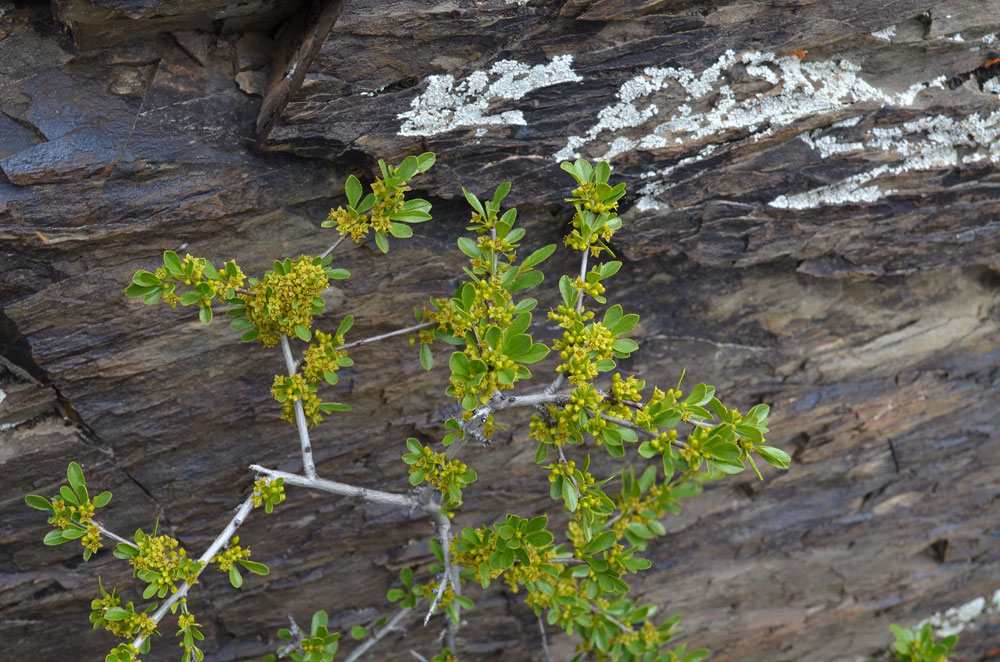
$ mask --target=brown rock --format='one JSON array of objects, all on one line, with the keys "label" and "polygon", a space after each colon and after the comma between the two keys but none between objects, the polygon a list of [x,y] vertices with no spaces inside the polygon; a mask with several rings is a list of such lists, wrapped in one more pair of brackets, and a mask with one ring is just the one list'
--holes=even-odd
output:
[{"label": "brown rock", "polygon": [[[278,352],[241,344],[224,324],[199,325],[188,310],[144,306],[121,295],[134,270],[153,268],[165,249],[238,262],[258,276],[275,258],[322,251],[337,235],[319,227],[352,171],[367,180],[375,160],[433,149],[440,161],[417,185],[436,216],[384,257],[372,245],[338,248],[336,260],[354,275],[329,291],[322,329],[353,313],[357,339],[406,325],[414,305],[452,292],[463,260],[454,245],[468,218],[460,186],[482,195],[509,179],[530,249],[563,239],[570,215],[557,153],[608,158],[629,189],[612,247],[624,264],[608,296],[639,315],[640,358],[621,366],[654,384],[712,382],[730,406],[772,405],[771,442],[794,453],[793,469],[718,483],[665,524],[670,534],[649,549],[654,569],[634,581],[639,595],[685,617],[685,641],[710,648],[719,662],[825,662],[867,659],[890,643],[889,622],[906,625],[995,591],[1000,561],[996,539],[1000,309],[996,77],[1000,24],[983,3],[674,3],[629,1],[348,2],[329,37],[302,13],[286,29],[265,102],[240,90],[259,69],[247,35],[291,4],[147,3],[71,1],[55,8],[72,29],[75,48],[39,4],[0,15],[0,369],[0,460],[5,478],[0,516],[0,640],[11,659],[64,660],[67,642],[42,624],[59,623],[78,659],[100,659],[113,643],[85,621],[98,578],[139,600],[129,569],[103,553],[85,565],[71,547],[43,547],[44,516],[23,506],[24,493],[52,494],[72,458],[84,465],[90,485],[115,492],[105,519],[119,533],[159,524],[194,552],[205,548],[251,488],[250,462],[298,470],[298,440],[267,391],[282,362]],[[426,577],[428,525],[420,515],[293,490],[271,517],[251,516],[240,536],[273,571],[235,592],[221,575],[208,574],[190,598],[213,660],[244,660],[275,650],[274,630],[324,607],[339,631],[393,613],[384,596],[404,565]],[[412,434],[436,442],[449,409],[440,366],[428,375],[405,340],[361,350],[328,396],[353,406],[313,433],[320,475],[402,493],[407,487],[401,441]],[[468,448],[463,459],[479,473],[455,524],[480,526],[509,512],[560,515],[535,464],[523,417],[511,417],[491,448]],[[541,659],[537,621],[518,594],[468,589],[477,606],[458,636],[462,660]],[[411,648],[432,656],[439,628],[413,625],[374,648],[372,659],[405,660]],[[960,635],[958,662],[987,659],[1000,626],[993,608]],[[553,303],[556,278],[579,267],[561,250],[544,267],[538,319]],[[172,623],[166,621],[149,660],[176,659]],[[573,642],[549,629],[554,660],[573,657]],[[603,476],[620,468],[594,451]]]}]

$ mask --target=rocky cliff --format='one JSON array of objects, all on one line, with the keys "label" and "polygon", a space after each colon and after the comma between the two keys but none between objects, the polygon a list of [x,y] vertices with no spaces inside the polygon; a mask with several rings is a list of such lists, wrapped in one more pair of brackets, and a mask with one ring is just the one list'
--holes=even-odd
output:
[{"label": "rocky cliff", "polygon": [[[453,246],[467,219],[460,186],[482,194],[508,179],[532,248],[564,237],[568,221],[561,158],[608,159],[629,190],[614,247],[626,264],[609,293],[643,319],[635,332],[642,358],[627,366],[649,382],[707,381],[739,407],[763,400],[772,406],[772,442],[794,454],[792,470],[720,482],[673,520],[638,591],[670,613],[684,611],[687,641],[712,648],[716,662],[855,662],[887,645],[889,621],[909,625],[953,607],[961,662],[993,659],[1000,641],[1000,433],[996,424],[1000,384],[1000,1],[713,2],[650,0],[390,0],[308,1],[60,0],[0,4],[0,465],[0,642],[8,658],[102,660],[111,639],[87,628],[88,605],[98,583],[127,585],[129,572],[105,552],[84,565],[72,546],[43,548],[44,518],[23,506],[24,493],[52,493],[71,458],[83,464],[90,483],[115,492],[105,520],[120,533],[159,523],[192,551],[205,547],[250,490],[249,462],[298,470],[297,439],[267,392],[282,363],[278,352],[242,345],[225,325],[201,326],[188,310],[146,307],[121,295],[132,271],[153,266],[164,249],[238,261],[259,274],[276,257],[320,252],[336,237],[318,226],[339,198],[346,174],[368,175],[377,159],[435,150],[439,164],[419,183],[436,216],[384,258],[373,245],[337,249],[337,262],[355,275],[329,292],[329,326],[351,311],[358,338],[406,325],[416,304],[453,291],[461,258]],[[324,607],[341,630],[392,613],[384,595],[400,566],[428,562],[426,519],[396,510],[292,490],[273,516],[253,516],[240,536],[273,571],[234,592],[223,577],[206,577],[191,597],[212,660],[243,660],[274,649],[274,629]],[[355,409],[320,428],[313,441],[321,476],[404,491],[403,438],[440,436],[443,374],[424,373],[402,339],[356,353],[357,365],[336,389]],[[470,448],[464,460],[480,474],[457,523],[480,524],[508,512],[557,512],[534,465],[522,420],[510,419],[509,432],[489,448]],[[518,594],[470,591],[478,604],[458,636],[463,660],[540,659],[538,625]],[[405,636],[380,644],[372,659],[409,660],[410,647],[429,654],[439,629],[412,623]],[[148,660],[178,656],[170,623]],[[576,267],[559,255],[545,265],[549,285]],[[572,642],[549,632],[556,659],[572,657]]]}]

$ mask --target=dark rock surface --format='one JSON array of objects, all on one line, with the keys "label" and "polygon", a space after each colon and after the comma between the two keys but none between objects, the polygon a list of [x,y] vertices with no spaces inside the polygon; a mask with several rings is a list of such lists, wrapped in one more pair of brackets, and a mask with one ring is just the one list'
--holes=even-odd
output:
[{"label": "dark rock surface", "polygon": [[[435,220],[383,258],[372,245],[338,249],[337,260],[355,276],[328,291],[328,327],[351,311],[357,338],[403,326],[427,296],[451,293],[460,260],[453,241],[466,225],[460,186],[482,193],[509,178],[532,247],[562,239],[569,216],[561,204],[568,183],[556,156],[608,157],[630,190],[615,247],[626,263],[609,292],[639,315],[640,360],[627,367],[652,383],[672,385],[683,367],[690,380],[712,382],[733,405],[772,404],[772,442],[795,454],[792,471],[720,483],[671,521],[639,591],[671,613],[684,611],[688,641],[711,648],[718,662],[856,662],[889,643],[888,622],[908,625],[985,595],[984,613],[961,634],[958,661],[989,660],[999,646],[1000,431],[1000,171],[1000,2],[669,2],[642,0],[348,2],[312,63],[304,12],[329,10],[324,4],[70,0],[55,3],[0,3],[0,463],[0,641],[5,659],[102,659],[112,640],[87,628],[87,606],[98,584],[129,586],[128,571],[106,553],[83,565],[72,546],[43,548],[44,519],[23,506],[24,493],[52,493],[71,458],[83,464],[90,483],[116,493],[104,519],[119,533],[159,522],[193,552],[207,545],[250,489],[249,462],[297,470],[297,440],[266,391],[281,363],[278,352],[240,345],[222,324],[204,328],[185,310],[146,307],[121,295],[130,275],[170,249],[239,263],[258,274],[276,257],[321,252],[335,237],[319,227],[349,172],[368,173],[376,160],[432,149],[440,161],[419,185],[435,205]],[[294,491],[272,516],[252,516],[240,536],[273,571],[234,592],[222,576],[207,576],[189,600],[205,629],[210,660],[243,660],[273,649],[275,628],[324,607],[341,630],[393,613],[383,598],[400,566],[428,562],[426,521],[414,514]],[[320,475],[354,483],[404,491],[405,467],[398,459],[406,436],[440,437],[443,374],[425,374],[403,340],[356,352],[357,366],[334,391],[355,409],[320,428],[313,438]],[[520,420],[510,419],[510,434],[464,458],[481,475],[457,521],[475,525],[509,512],[554,512]],[[537,623],[516,594],[470,590],[478,605],[458,637],[464,660],[541,659]],[[438,630],[413,623],[405,637],[380,644],[370,659],[405,660],[411,647],[429,656]],[[172,624],[167,622],[149,660],[176,659]],[[546,264],[547,284],[576,267],[559,254]],[[556,660],[572,657],[572,642],[549,633]],[[300,88],[276,84],[306,66]]]}]

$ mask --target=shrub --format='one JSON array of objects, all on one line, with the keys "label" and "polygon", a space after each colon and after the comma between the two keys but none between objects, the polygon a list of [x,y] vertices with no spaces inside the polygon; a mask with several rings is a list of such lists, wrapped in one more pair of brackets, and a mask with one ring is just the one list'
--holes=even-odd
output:
[{"label": "shrub", "polygon": [[[269,568],[251,558],[234,533],[255,507],[270,512],[284,500],[287,487],[303,488],[425,512],[434,527],[428,543],[437,561],[425,569],[404,568],[386,598],[400,608],[394,617],[350,628],[357,645],[345,659],[352,662],[420,606],[424,624],[436,613],[445,613],[445,646],[433,661],[455,660],[461,613],[475,607],[463,588],[502,581],[537,613],[544,643],[544,620],[578,638],[580,651],[601,660],[696,662],[708,653],[674,644],[681,615],[656,620],[657,606],[630,597],[629,576],[651,567],[643,552],[666,530],[659,520],[702,492],[704,483],[749,469],[760,476],[755,458],[782,469],[789,467],[789,455],[765,443],[769,407],[761,403],[743,412],[723,404],[709,384],[658,388],[618,369],[617,362],[636,353],[639,344],[628,337],[640,318],[607,301],[606,283],[621,269],[609,244],[622,222],[616,212],[625,184],[611,185],[609,164],[562,163],[576,184],[567,200],[575,211],[565,246],[579,255],[580,272],[558,278],[559,304],[546,315],[562,332],[550,345],[532,336],[537,300],[522,294],[544,282],[539,267],[557,248],[544,246],[518,259],[525,231],[517,226],[517,209],[501,209],[511,184],[501,184],[487,201],[463,191],[472,211],[467,236],[458,239],[458,247],[469,259],[464,279],[451,298],[434,298],[410,327],[371,338],[348,341],[354,318],[347,314],[331,334],[315,328],[329,281],[351,276],[333,265],[332,253],[347,236],[359,243],[371,235],[382,252],[389,252],[389,240],[412,237],[412,225],[431,220],[430,202],[408,198],[410,180],[434,165],[434,154],[426,153],[393,167],[382,162],[367,195],[354,175],[346,181],[347,206],[332,210],[323,227],[335,227],[341,236],[323,255],[280,259],[259,278],[249,278],[234,260],[216,266],[205,258],[164,252],[162,267],[136,272],[125,294],[132,298],[197,308],[200,320],[208,325],[221,305],[243,341],[281,347],[287,371],[276,375],[270,390],[285,419],[298,430],[303,469],[298,475],[252,464],[255,483],[236,514],[205,552],[195,559],[170,536],[139,530],[129,539],[112,533],[95,514],[112,499],[108,491],[91,498],[80,465],[70,463],[65,484],[52,499],[29,495],[27,505],[50,513],[46,545],[80,540],[87,560],[108,538],[118,543],[113,555],[128,562],[143,585],[142,599],[163,601],[139,606],[102,587],[92,604],[91,623],[125,640],[108,654],[107,661],[128,662],[149,651],[149,639],[169,611],[176,619],[183,662],[202,659],[200,627],[186,601],[188,589],[212,563],[239,589],[245,572],[266,575]],[[317,476],[308,429],[350,406],[325,399],[320,389],[338,384],[338,370],[352,365],[351,352],[368,344],[409,334],[424,369],[434,368],[433,345],[449,345],[447,393],[460,405],[462,414],[446,421],[439,449],[408,438],[401,458],[408,466],[410,491],[391,492],[343,484]],[[546,514],[510,513],[500,521],[452,531],[451,520],[478,474],[459,459],[460,450],[471,441],[488,445],[498,426],[493,417],[503,410],[525,410],[530,414],[529,437],[536,445],[535,460],[562,512],[560,537]],[[279,632],[279,654],[313,662],[333,659],[341,644],[340,633],[329,633],[326,611],[316,611],[307,633],[294,623]],[[647,461],[611,476],[596,476],[591,463],[592,452]],[[527,394],[532,369],[552,352],[559,356],[554,378]],[[296,340],[306,345],[296,358],[291,347]]]}]

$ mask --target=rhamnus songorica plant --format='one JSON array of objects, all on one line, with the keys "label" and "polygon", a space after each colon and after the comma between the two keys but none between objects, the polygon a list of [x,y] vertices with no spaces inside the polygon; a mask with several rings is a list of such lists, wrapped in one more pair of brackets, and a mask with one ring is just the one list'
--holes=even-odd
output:
[{"label": "rhamnus songorica plant", "polygon": [[[129,602],[98,584],[100,596],[92,602],[91,623],[124,640],[106,658],[115,662],[137,660],[169,611],[175,618],[183,662],[203,660],[201,629],[187,603],[187,590],[211,564],[238,588],[245,582],[241,570],[264,576],[268,571],[234,533],[256,506],[271,512],[291,486],[424,512],[434,527],[428,544],[435,560],[428,567],[404,568],[387,598],[400,609],[393,615],[350,628],[354,649],[342,660],[354,662],[424,603],[423,622],[443,612],[443,648],[432,653],[435,662],[461,659],[455,635],[474,603],[465,589],[500,581],[538,615],[544,638],[546,623],[576,637],[579,659],[643,662],[697,662],[708,652],[676,644],[680,615],[659,619],[658,607],[632,596],[633,576],[651,567],[646,550],[667,531],[660,519],[677,512],[709,482],[748,469],[760,477],[759,461],[786,470],[790,460],[786,452],[767,444],[769,407],[760,403],[742,410],[722,402],[707,384],[654,386],[618,367],[640,349],[631,335],[640,319],[613,301],[615,275],[623,268],[612,250],[625,184],[612,184],[610,165],[579,160],[561,165],[575,182],[567,201],[574,213],[563,246],[578,256],[579,272],[559,276],[553,304],[544,308],[528,293],[544,283],[540,265],[558,249],[555,244],[524,251],[525,230],[517,225],[517,209],[503,207],[511,185],[505,182],[484,199],[462,190],[471,210],[467,235],[458,239],[458,248],[469,260],[453,295],[433,298],[411,326],[370,338],[349,339],[355,317],[342,313],[336,326],[323,331],[324,293],[331,281],[351,276],[334,265],[333,250],[347,237],[359,244],[371,238],[383,253],[391,240],[412,237],[412,225],[432,219],[429,201],[409,197],[411,180],[433,166],[435,155],[426,152],[393,166],[381,162],[367,194],[355,175],[345,180],[346,205],[333,209],[324,225],[340,235],[324,254],[281,257],[260,277],[251,277],[233,260],[217,265],[202,257],[164,252],[162,265],[135,273],[125,295],[145,302],[196,307],[207,325],[221,308],[244,341],[281,346],[285,368],[269,386],[284,418],[297,429],[303,467],[300,474],[250,465],[249,494],[207,550],[195,558],[170,536],[139,530],[129,539],[113,534],[95,514],[112,498],[108,491],[90,498],[80,466],[70,463],[67,482],[52,499],[29,495],[27,505],[50,512],[47,545],[79,540],[88,559],[108,537],[117,543],[114,555],[128,561],[144,588]],[[320,478],[313,460],[309,429],[349,405],[325,399],[321,392],[338,385],[338,371],[353,364],[351,352],[408,333],[424,369],[434,369],[434,348],[445,348],[444,389],[462,413],[444,422],[440,446],[407,438],[402,458],[410,477],[397,491],[383,491]],[[526,435],[516,443],[532,443],[541,492],[547,487],[553,506],[542,513],[510,513],[500,520],[452,529],[466,490],[475,489],[478,473],[458,456],[470,441],[488,445],[498,426],[495,414],[526,412]],[[327,613],[319,610],[306,631],[294,623],[278,632],[280,655],[311,662],[334,661],[343,642],[327,629]],[[539,322],[558,331],[549,343],[535,337]]]}]

